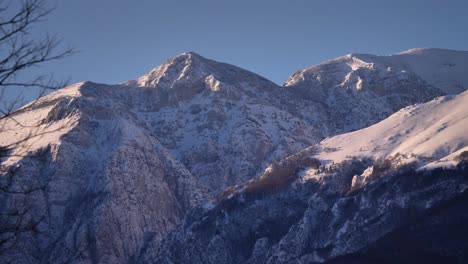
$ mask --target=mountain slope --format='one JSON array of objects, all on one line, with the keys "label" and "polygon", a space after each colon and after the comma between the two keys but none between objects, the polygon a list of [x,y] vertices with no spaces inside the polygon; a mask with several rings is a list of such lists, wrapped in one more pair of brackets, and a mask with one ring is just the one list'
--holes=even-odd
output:
[{"label": "mountain slope", "polygon": [[[460,224],[467,219],[468,171],[468,139],[466,132],[468,117],[468,91],[459,95],[442,97],[429,102],[408,107],[377,124],[368,128],[342,135],[336,136],[269,166],[261,176],[229,188],[209,204],[190,211],[182,223],[162,244],[161,251],[155,263],[378,263],[392,261],[428,261],[432,263],[466,263],[468,244],[463,235],[468,234],[468,229],[463,226],[454,229],[454,225]],[[415,251],[408,250],[396,243],[415,242]]]},{"label": "mountain slope", "polygon": [[[9,159],[2,161],[1,170],[2,203],[0,249],[2,262],[14,261],[19,263],[36,262],[56,263],[61,262],[131,262],[137,259],[142,248],[151,248],[156,250],[162,237],[170,231],[184,213],[204,198],[204,190],[182,164],[175,159],[132,115],[127,101],[118,101],[114,98],[127,94],[127,88],[109,86],[90,83],[81,83],[61,90],[19,110],[11,119],[7,119],[0,138],[2,146],[16,141],[15,134],[26,141],[10,150]],[[35,136],[28,138],[29,133]]]},{"label": "mountain slope", "polygon": [[251,177],[271,160],[281,158],[319,140],[314,128],[301,120],[298,114],[288,111],[288,105],[293,105],[279,87],[261,77],[236,67],[207,60],[195,54],[189,53],[174,58],[143,78],[149,82],[131,81],[127,83],[113,86],[88,82],[76,84],[42,98],[19,110],[1,124],[0,145],[6,147],[7,158],[1,160],[1,196],[0,256],[2,261],[19,260],[23,262],[140,262],[141,252],[149,248],[155,255],[162,238],[173,229],[185,212],[218,191]]},{"label": "mountain slope", "polygon": [[[407,260],[432,260],[428,263],[466,263],[468,245],[466,241],[467,227],[462,224],[467,215],[468,170],[464,169],[436,170],[426,173],[412,171],[377,180],[362,189],[349,193],[339,193],[335,188],[312,181],[308,181],[302,184],[293,184],[286,188],[278,189],[274,192],[240,193],[213,203],[210,207],[199,207],[189,212],[182,224],[163,241],[156,263],[394,263],[385,261],[392,260],[404,263],[420,263]],[[406,248],[394,243],[408,242],[420,243]]]},{"label": "mountain slope", "polygon": [[468,88],[468,81],[465,73],[468,66],[468,52],[434,49],[414,49],[399,54],[388,56],[378,56],[367,54],[351,54],[313,66],[293,74],[283,86],[324,107],[328,116],[328,123],[331,131],[327,136],[347,132],[365,127],[382,120],[403,107],[416,103],[426,102],[440,95],[460,93]]},{"label": "mountain slope", "polygon": [[[296,103],[307,105],[299,99],[291,100],[291,95],[282,88],[260,76],[234,66],[209,60],[193,53],[184,53],[168,61],[137,80],[130,81],[124,84],[137,89],[139,101],[135,103],[134,112],[160,142],[173,153],[176,158],[184,163],[195,176],[213,192],[217,192],[234,184],[248,179],[258,173],[272,160],[282,158],[318,141],[323,137],[315,125],[319,119],[315,114],[306,119],[298,110]],[[320,113],[315,106],[309,106],[310,112]]]},{"label": "mountain slope", "polygon": [[[321,160],[323,164],[340,163],[346,160],[369,158],[376,161],[387,161],[388,165],[399,167],[410,165],[416,169],[429,169],[437,167],[454,167],[458,162],[457,157],[464,151],[468,151],[468,135],[466,131],[468,124],[468,91],[459,95],[440,97],[427,103],[410,106],[399,111],[388,118],[368,128],[326,139],[311,151],[319,153],[312,156]],[[375,167],[371,167],[360,176],[356,176],[354,180],[356,185],[374,174]],[[306,172],[305,177],[318,177],[314,170]]]},{"label": "mountain slope", "polygon": [[[464,146],[468,141],[468,136],[465,132],[468,125],[468,91],[456,96],[439,97],[427,103],[414,105],[404,108],[386,119],[370,127],[357,131],[329,138],[320,143],[320,149],[338,149],[334,151],[325,151],[316,156],[324,160],[328,160],[341,163],[347,156],[360,157],[368,156],[376,159],[382,159],[399,154],[408,156],[407,162],[420,161],[419,166],[424,166],[429,163],[445,160],[449,163],[439,164],[443,166],[455,165],[448,155],[452,156],[464,150]],[[425,157],[419,161],[417,157]]]},{"label": "mountain slope", "polygon": [[414,72],[431,85],[441,90],[447,94],[457,94],[467,89],[468,83],[468,77],[466,74],[468,59],[468,51],[458,51],[442,49],[420,48],[415,48],[390,57],[404,65],[410,70]]}]

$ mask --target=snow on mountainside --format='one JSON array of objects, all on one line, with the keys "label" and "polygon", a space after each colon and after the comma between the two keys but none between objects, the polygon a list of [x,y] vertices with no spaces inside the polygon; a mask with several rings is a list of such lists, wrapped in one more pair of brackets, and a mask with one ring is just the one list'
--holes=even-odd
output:
[{"label": "snow on mountainside", "polygon": [[[425,104],[417,104],[404,108],[386,119],[368,128],[326,139],[319,144],[321,149],[328,149],[316,156],[325,161],[341,162],[348,157],[372,157],[376,159],[384,159],[390,156],[401,155],[407,156],[406,162],[419,161],[419,168],[429,163],[440,163],[440,166],[456,165],[452,158],[458,153],[466,149],[468,145],[468,91],[456,96],[439,97]],[[329,149],[337,149],[335,151]]]},{"label": "snow on mountainside", "polygon": [[[356,84],[354,88],[359,89],[363,88],[363,79],[361,73],[365,73],[365,69],[368,69],[377,71],[382,70],[381,77],[391,77],[394,73],[402,79],[412,73],[415,74],[429,84],[447,94],[457,94],[467,89],[468,85],[468,77],[466,74],[468,66],[468,51],[460,51],[429,48],[415,48],[394,55],[386,56],[380,56],[369,54],[349,54],[345,56],[315,65],[293,74],[284,86],[294,86],[302,82],[316,78],[320,81],[322,75],[317,73],[323,72],[323,74],[331,75],[339,81],[341,86],[345,88],[350,87],[345,85]],[[329,72],[323,71],[331,66],[335,71]]]},{"label": "snow on mountainside", "polygon": [[423,48],[416,48],[391,56],[395,63],[399,63],[404,65],[421,77],[427,82],[448,94],[457,94],[467,89],[468,85],[467,65],[468,63],[468,51],[459,51],[439,49]]},{"label": "snow on mountainside", "polygon": [[[59,122],[53,122],[52,117],[62,108],[68,108],[76,98],[80,96],[79,87],[83,84],[77,83],[47,96],[45,96],[34,102],[24,106],[11,115],[13,119],[5,118],[0,124],[1,129],[0,146],[13,147],[12,151],[2,163],[5,166],[13,163],[19,160],[29,152],[34,152],[51,144],[59,144],[61,136],[67,133],[75,127],[79,118],[79,114],[77,111]],[[25,140],[32,136],[30,139],[17,146],[11,145],[16,142],[20,142]],[[66,98],[65,101],[60,99]]]},{"label": "snow on mountainside", "polygon": [[[309,106],[299,98],[292,99],[289,92],[260,76],[234,66],[209,60],[191,52],[182,54],[168,61],[137,80],[127,82],[123,85],[138,88],[141,100],[135,107],[135,113],[138,117],[162,143],[167,148],[205,185],[214,192],[221,191],[231,185],[248,179],[258,173],[270,162],[284,157],[319,141],[323,136],[319,131],[320,119],[316,114],[321,112],[314,106]],[[298,110],[301,105],[311,113],[306,119]]]},{"label": "snow on mountainside", "polygon": [[468,153],[468,134],[466,130],[468,126],[468,90],[459,95],[443,96],[426,103],[412,105],[402,109],[386,119],[370,127],[328,138],[317,144],[305,149],[269,166],[260,176],[225,190],[221,197],[231,197],[235,194],[250,192],[259,188],[268,189],[286,185],[298,177],[302,181],[315,180],[322,183],[331,183],[338,189],[345,191],[362,187],[376,178],[404,170],[429,170],[437,168],[455,168],[460,162],[460,155],[464,152]]},{"label": "snow on mountainside", "polygon": [[0,181],[2,206],[0,218],[1,228],[0,259],[4,262],[26,263],[31,262],[64,263],[69,262],[134,262],[139,258],[138,252],[145,247],[156,249],[164,236],[171,230],[186,211],[205,199],[205,190],[184,166],[171,155],[134,116],[130,110],[134,98],[127,87],[100,85],[87,82],[70,86],[22,108],[4,121],[0,135],[0,143],[6,147],[19,140],[21,144],[11,146],[6,160],[2,160]]},{"label": "snow on mountainside", "polygon": [[368,126],[382,120],[398,110],[411,104],[428,101],[437,96],[449,94],[456,94],[468,89],[468,81],[466,73],[468,69],[468,52],[434,49],[414,49],[399,54],[388,56],[379,56],[367,54],[351,54],[313,66],[293,74],[284,86],[316,103],[321,105],[326,109],[330,132],[328,136],[358,129]]},{"label": "snow on mountainside", "polygon": [[[460,161],[456,158],[464,151],[468,151],[468,91],[459,95],[439,97],[429,102],[406,107],[381,122],[367,128],[325,139],[319,144],[309,149],[313,157],[319,159],[323,165],[328,166],[341,163],[347,160],[368,158],[378,162],[389,161],[393,167],[402,167],[407,164],[416,169],[432,169],[438,167],[454,167]],[[353,180],[356,185],[366,182],[368,177],[376,170],[376,165],[372,165],[361,175],[356,175]],[[305,172],[305,179],[319,177],[314,168]]]}]

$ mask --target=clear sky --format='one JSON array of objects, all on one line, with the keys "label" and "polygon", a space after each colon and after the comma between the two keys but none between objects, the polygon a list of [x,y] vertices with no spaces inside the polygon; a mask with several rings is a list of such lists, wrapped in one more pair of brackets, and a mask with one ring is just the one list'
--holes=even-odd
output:
[{"label": "clear sky", "polygon": [[81,52],[72,57],[34,70],[38,72],[51,72],[58,78],[70,77],[73,82],[85,80],[106,83],[118,83],[140,76],[169,58],[186,51],[194,51],[208,58],[233,64],[257,73],[279,84],[283,84],[294,71],[349,53],[369,53],[387,55],[418,47],[431,47],[464,50],[468,50],[468,0],[394,0],[390,1],[368,0],[196,0],[133,0],[48,0],[56,8],[47,21],[37,26],[38,31],[56,34],[63,39],[63,43],[71,45]]}]

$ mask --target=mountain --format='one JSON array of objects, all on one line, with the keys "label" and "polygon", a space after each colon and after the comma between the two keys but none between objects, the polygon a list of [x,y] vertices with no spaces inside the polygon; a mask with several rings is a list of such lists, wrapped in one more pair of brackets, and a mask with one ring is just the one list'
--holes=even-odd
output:
[{"label": "mountain", "polygon": [[193,53],[186,53],[169,60],[138,80],[116,85],[108,85],[89,82],[78,83],[51,94],[21,108],[8,118],[2,119],[0,141],[3,157],[1,167],[2,185],[1,258],[7,262],[16,259],[33,262],[140,262],[141,252],[148,248],[156,253],[161,239],[170,231],[189,209],[227,187],[252,177],[272,160],[281,158],[318,141],[321,137],[310,124],[302,121],[299,114],[288,110],[294,103],[282,88],[257,75],[233,66],[208,60]]},{"label": "mountain", "polygon": [[[147,247],[156,248],[164,235],[168,233],[188,209],[205,199],[205,192],[187,169],[149,133],[131,111],[131,98],[127,88],[94,84],[87,82],[74,85],[42,98],[14,113],[11,119],[6,119],[0,138],[1,145],[8,145],[12,142],[22,142],[9,150],[8,158],[2,161],[1,168],[2,203],[1,208],[1,262],[37,262],[44,263],[87,262],[120,262],[137,260],[139,250]],[[130,100],[115,100],[120,97]]]},{"label": "mountain", "polygon": [[379,123],[367,128],[327,139],[318,144],[270,165],[261,176],[227,189],[210,203],[190,211],[180,226],[165,239],[156,263],[464,263],[468,260],[468,228],[462,224],[468,220],[468,153],[466,128],[468,124],[468,91],[459,95],[440,97],[426,103],[407,107]]},{"label": "mountain", "polygon": [[[468,88],[462,69],[468,65],[468,53],[433,49],[427,49],[424,54],[407,56],[400,55],[388,56],[394,65],[414,64],[415,72],[429,74],[430,70],[423,71],[429,64],[434,73],[446,63],[455,64],[453,73],[434,77],[433,83],[440,82],[439,87],[432,86],[419,75],[412,73],[412,77],[402,78],[400,68],[394,66],[397,76],[390,74],[384,79],[380,70],[391,66],[360,67],[353,72],[370,71],[361,78],[366,80],[365,89],[350,92],[325,82],[318,87],[310,86],[306,80],[280,87],[257,75],[234,66],[206,59],[192,52],[181,54],[137,79],[123,84],[127,86],[141,88],[141,101],[136,103],[138,114],[146,125],[162,144],[214,193],[259,174],[270,162],[283,158],[318,142],[323,138],[369,126],[385,118],[407,105],[430,100],[437,96],[446,94],[455,83],[460,90]],[[337,78],[334,69],[322,70],[320,65],[306,70],[309,74],[320,72],[327,79]],[[327,91],[330,95],[325,99],[310,95],[317,89]],[[375,56],[368,64],[377,65],[379,61],[387,58]],[[374,91],[380,89],[383,84],[386,90],[379,93]],[[439,60],[430,59],[438,54]],[[407,67],[406,72],[414,72]]]},{"label": "mountain", "polygon": [[[376,161],[384,161],[391,167],[411,166],[418,170],[440,167],[454,167],[458,161],[455,159],[464,151],[468,151],[468,135],[465,130],[468,126],[468,92],[463,92],[462,95],[439,97],[427,103],[406,107],[379,123],[364,129],[326,139],[311,151],[319,151],[312,156],[321,160],[325,164],[334,163],[338,164],[348,159],[362,158],[369,158]],[[354,184],[360,184],[373,174],[375,168],[371,167],[364,174],[353,179]],[[312,171],[310,175],[304,175],[314,177]]]},{"label": "mountain", "polygon": [[140,119],[148,128],[177,159],[183,162],[192,173],[214,192],[218,192],[238,182],[246,180],[259,172],[273,160],[284,157],[319,141],[323,137],[311,124],[315,121],[314,116],[305,121],[302,113],[298,112],[298,103],[313,112],[321,112],[298,99],[291,100],[291,95],[282,88],[260,76],[234,66],[209,60],[193,53],[185,53],[168,61],[137,80],[129,81],[123,85],[138,88],[141,100],[135,110]]},{"label": "mountain", "polygon": [[[171,231],[179,234],[185,229],[174,229],[183,221],[188,225],[191,216],[212,207],[212,199],[236,200],[247,183],[265,190],[273,188],[273,196],[265,196],[266,200],[281,197],[292,199],[279,205],[270,200],[265,205],[277,206],[274,213],[282,216],[284,206],[298,200],[275,189],[307,179],[295,180],[297,170],[302,176],[311,174],[307,168],[314,167],[328,172],[330,165],[322,160],[317,168],[318,157],[307,156],[314,145],[314,156],[328,148],[317,144],[324,138],[366,127],[384,119],[403,107],[467,88],[464,72],[468,55],[460,51],[430,50],[414,50],[392,56],[352,55],[314,66],[292,76],[285,86],[279,86],[253,73],[231,65],[210,60],[192,52],[184,53],[169,60],[138,79],[114,85],[83,82],[69,86],[23,107],[9,117],[0,120],[0,200],[0,261],[5,262],[16,261],[20,263],[33,262],[147,262],[158,257],[160,247],[164,248],[164,254],[172,254],[162,242]],[[319,185],[312,180],[298,186],[325,186],[333,196],[348,190],[354,175],[360,175],[377,161],[367,156],[343,162]],[[274,239],[279,239],[292,220],[287,220]],[[445,153],[462,150],[453,141]],[[363,60],[351,67],[347,64],[356,56]],[[439,74],[439,68],[451,65],[445,74]],[[292,216],[298,213],[295,204],[289,209]],[[311,193],[296,192],[304,197],[310,197]],[[347,82],[339,81],[351,73]],[[450,122],[446,122],[448,131],[452,131]],[[263,181],[273,175],[274,181]],[[300,170],[295,165],[302,163]],[[305,208],[301,201],[298,206]]]},{"label": "mountain", "polygon": [[388,56],[379,56],[367,54],[350,54],[308,68],[294,73],[283,86],[323,107],[328,116],[327,121],[330,132],[326,137],[363,128],[382,120],[400,109],[411,104],[429,101],[437,96],[460,93],[468,88],[468,79],[464,73],[468,64],[468,52],[437,49],[413,49],[399,54]]}]

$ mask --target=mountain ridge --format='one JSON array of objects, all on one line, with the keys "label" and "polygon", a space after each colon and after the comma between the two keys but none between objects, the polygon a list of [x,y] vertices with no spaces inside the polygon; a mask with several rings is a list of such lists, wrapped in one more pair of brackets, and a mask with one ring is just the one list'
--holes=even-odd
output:
[{"label": "mountain ridge", "polygon": [[[167,61],[140,78],[116,85],[110,85],[87,82],[75,84],[44,97],[13,113],[14,119],[4,119],[0,133],[0,146],[8,146],[9,156],[1,159],[1,186],[7,188],[2,194],[2,212],[13,213],[19,208],[25,211],[22,216],[10,218],[0,214],[1,228],[13,231],[0,234],[8,242],[0,244],[0,260],[14,260],[56,262],[124,262],[149,261],[156,255],[164,238],[179,225],[185,214],[229,188],[239,186],[262,174],[268,168],[294,165],[294,159],[283,160],[298,153],[328,137],[364,128],[386,118],[404,106],[429,100],[443,94],[442,90],[431,85],[414,72],[408,74],[372,66],[372,62],[359,60],[350,66],[339,62],[316,71],[312,75],[321,77],[321,81],[295,83],[291,86],[281,87],[260,76],[232,65],[212,61],[193,53],[185,53]],[[441,84],[450,84],[449,75],[438,75]],[[341,180],[329,184],[338,190],[342,184]],[[280,177],[279,182],[289,185],[289,178]],[[316,164],[311,159],[299,160],[310,165]],[[35,224],[39,234],[30,228],[29,223]],[[347,175],[343,181],[348,185],[350,181]],[[291,209],[295,220],[298,213]],[[22,223],[23,217],[32,221]],[[26,232],[15,232],[19,221],[18,229]],[[358,89],[359,78],[362,86]],[[36,133],[37,137],[27,138]]]},{"label": "mountain ridge", "polygon": [[[439,97],[429,102],[409,106],[371,127],[326,139],[319,144],[297,153],[269,166],[262,175],[227,189],[208,206],[200,206],[190,212],[179,227],[164,240],[159,256],[154,256],[156,263],[284,263],[374,263],[411,260],[416,263],[443,263],[447,262],[464,263],[468,257],[463,251],[468,248],[468,244],[461,234],[467,234],[468,229],[453,226],[447,223],[456,223],[468,217],[466,213],[468,192],[468,152],[466,131],[468,116],[466,109],[468,95],[467,91],[458,95]],[[407,123],[415,126],[408,134],[408,142],[416,137],[416,142],[388,144],[384,141],[391,135],[395,138],[407,129]],[[406,249],[391,241],[415,241],[417,250]],[[361,148],[376,140],[375,145],[378,151],[361,153]],[[420,141],[417,136],[428,131],[436,140]],[[452,146],[441,155],[438,150],[447,145],[446,140]],[[446,124],[445,129],[432,129],[431,125],[441,124]],[[388,130],[388,133],[374,132],[378,129]],[[424,153],[428,146],[435,152]],[[388,145],[398,149],[386,151]],[[334,153],[341,151],[347,152],[341,156]],[[451,159],[440,164],[439,159]],[[408,149],[418,154],[412,156]],[[402,151],[397,148],[406,144]],[[403,116],[412,113],[410,117]]]}]

